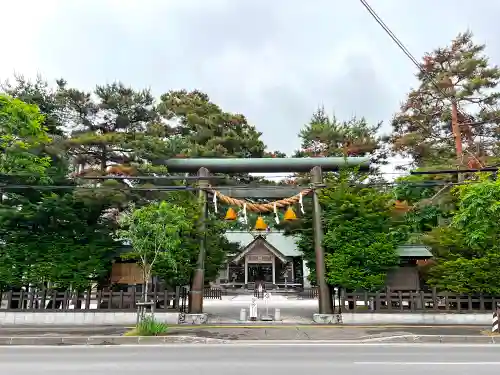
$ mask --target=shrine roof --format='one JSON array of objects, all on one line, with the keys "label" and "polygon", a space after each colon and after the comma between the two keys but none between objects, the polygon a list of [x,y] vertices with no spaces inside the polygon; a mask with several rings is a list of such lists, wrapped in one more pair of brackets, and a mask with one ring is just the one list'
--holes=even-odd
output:
[{"label": "shrine roof", "polygon": [[[296,238],[292,236],[286,236],[281,232],[270,232],[254,233],[239,231],[227,231],[225,235],[227,239],[231,242],[239,243],[242,249],[246,249],[255,239],[259,235],[267,242],[284,256],[287,257],[303,256],[296,243]],[[402,258],[424,259],[428,259],[432,258],[432,254],[429,248],[423,245],[402,245],[397,248],[398,255]]]},{"label": "shrine roof", "polygon": [[259,235],[267,242],[284,256],[287,257],[294,257],[303,255],[301,251],[297,248],[296,239],[292,236],[286,236],[280,232],[265,232],[257,234],[247,232],[235,231],[228,231],[225,235],[230,242],[240,243],[240,246],[244,249],[248,247],[255,239]]}]

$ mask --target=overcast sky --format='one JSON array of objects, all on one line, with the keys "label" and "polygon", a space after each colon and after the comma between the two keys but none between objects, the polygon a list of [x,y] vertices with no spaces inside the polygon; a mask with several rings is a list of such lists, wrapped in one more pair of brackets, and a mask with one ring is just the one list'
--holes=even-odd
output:
[{"label": "overcast sky", "polygon": [[[386,126],[410,87],[415,84],[414,75],[416,69],[369,15],[358,0],[56,0],[3,0],[1,4],[2,46],[0,53],[0,79],[8,78],[15,71],[31,77],[39,73],[50,80],[63,76],[71,85],[90,90],[94,85],[120,80],[137,88],[151,87],[157,95],[172,89],[199,89],[208,93],[213,101],[229,111],[243,113],[263,133],[264,141],[272,148],[290,153],[300,145],[296,135],[319,104],[343,120],[354,115],[363,116],[372,122],[384,121]],[[500,63],[500,47],[498,42],[500,1],[486,0],[370,0],[370,4],[417,58],[425,52],[448,43],[456,34],[469,28],[475,33],[477,41],[488,45],[488,52],[494,63]]]}]

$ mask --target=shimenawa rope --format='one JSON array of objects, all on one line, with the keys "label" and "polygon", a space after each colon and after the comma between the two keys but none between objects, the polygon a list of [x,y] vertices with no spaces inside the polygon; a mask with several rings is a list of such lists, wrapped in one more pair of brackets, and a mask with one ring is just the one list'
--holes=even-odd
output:
[{"label": "shimenawa rope", "polygon": [[260,213],[274,212],[274,205],[278,208],[282,208],[290,206],[298,203],[301,199],[303,197],[309,194],[314,189],[306,189],[295,195],[294,196],[271,202],[267,203],[253,203],[243,200],[230,197],[223,194],[215,190],[209,190],[210,193],[216,195],[218,199],[227,205],[242,207],[246,205],[246,209],[253,212]]}]

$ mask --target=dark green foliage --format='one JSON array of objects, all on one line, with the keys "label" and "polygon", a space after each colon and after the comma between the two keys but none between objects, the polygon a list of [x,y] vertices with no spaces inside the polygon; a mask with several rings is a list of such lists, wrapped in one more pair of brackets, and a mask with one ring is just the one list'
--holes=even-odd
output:
[{"label": "dark green foliage", "polygon": [[398,264],[399,260],[396,250],[399,238],[393,233],[391,212],[388,205],[389,196],[371,188],[358,189],[350,186],[344,182],[340,182],[339,186],[334,189],[325,190],[322,194],[321,199],[325,217],[325,232],[324,243],[326,255],[327,277],[329,284],[336,285],[352,290],[374,290],[382,288],[385,283],[387,272]]},{"label": "dark green foliage", "polygon": [[[328,182],[332,187],[321,191],[320,200],[323,212],[324,245],[327,273],[327,280],[330,285],[352,290],[375,290],[383,287],[387,272],[398,264],[399,259],[395,249],[401,240],[392,218],[392,214],[389,204],[390,196],[370,187],[366,188],[356,187],[349,183],[349,178],[352,178],[352,172],[344,171],[333,181]],[[294,232],[298,235],[298,245],[303,252],[311,271],[311,278],[315,277],[315,258],[311,215],[309,207],[303,221],[303,228]]]},{"label": "dark green foliage", "polygon": [[[51,90],[41,78],[32,83],[18,76],[13,83],[5,85],[5,90],[18,98],[37,105],[41,110],[41,115],[35,106],[28,106],[21,101],[9,102],[31,113],[26,119],[25,126],[44,125],[53,137],[52,143],[45,134],[30,147],[30,151],[11,150],[3,164],[3,172],[29,171],[38,175],[3,177],[1,182],[12,184],[41,184],[45,169],[52,185],[66,185],[68,189],[8,189],[4,191],[4,200],[0,213],[2,247],[0,272],[4,284],[19,286],[29,283],[40,285],[49,282],[58,287],[83,287],[100,278],[106,278],[117,246],[112,239],[117,228],[116,220],[121,210],[133,202],[141,206],[153,200],[173,201],[188,212],[187,216],[191,223],[189,231],[184,230],[182,248],[171,250],[176,266],[160,260],[154,271],[173,284],[189,283],[195,266],[201,234],[207,236],[206,277],[210,280],[215,278],[228,253],[237,250],[224,238],[226,224],[211,214],[207,223],[207,233],[197,234],[198,207],[192,193],[142,192],[128,192],[124,182],[110,180],[100,183],[99,188],[89,189],[97,181],[75,180],[68,176],[69,171],[88,176],[108,174],[129,175],[158,173],[165,174],[164,168],[156,166],[151,162],[175,156],[179,147],[196,155],[212,154],[211,145],[220,144],[217,155],[241,157],[251,156],[264,156],[264,146],[253,126],[248,125],[244,117],[223,112],[203,94],[171,93],[164,95],[161,103],[162,113],[158,113],[153,97],[148,90],[137,91],[119,83],[95,87],[93,94],[69,87],[64,80],[59,80],[56,90]],[[167,117],[182,123],[175,131],[165,121]],[[9,115],[3,118],[17,124],[10,107],[6,109]],[[151,181],[141,187],[154,187],[165,182]],[[31,167],[20,160],[29,156],[32,160]],[[179,98],[186,101],[186,106],[174,105]],[[167,99],[173,95],[177,98],[173,102]],[[2,134],[8,137],[10,130]],[[4,136],[3,143],[10,141]],[[142,182],[135,181],[137,187]],[[175,181],[167,184],[179,184]]]},{"label": "dark green foliage", "polygon": [[169,121],[177,123],[175,127],[170,129],[171,134],[179,141],[176,150],[179,157],[232,157],[243,158],[264,156],[265,145],[260,139],[261,133],[256,130],[254,126],[250,125],[243,115],[225,112],[217,105],[211,102],[207,94],[196,90],[189,92],[185,90],[171,91],[161,96],[161,102],[159,106],[160,113]]},{"label": "dark green foliage", "polygon": [[4,285],[20,287],[26,285],[42,286],[49,282],[53,286],[64,289],[71,286],[76,289],[87,288],[106,274],[116,247],[110,233],[106,220],[100,218],[100,207],[92,207],[68,194],[61,195],[47,194],[34,204],[24,200],[21,209],[16,210],[4,205],[0,215],[0,237],[4,244],[0,249],[0,279]]},{"label": "dark green foliage", "polygon": [[382,141],[378,133],[379,133],[382,124],[370,125],[365,118],[358,118],[354,117],[348,121],[341,121],[334,116],[329,117],[322,106],[312,116],[309,123],[300,131],[299,136],[302,141],[300,150],[296,152],[296,157],[366,156],[368,155],[372,156],[373,160],[379,163],[384,163],[385,155],[382,148]]}]

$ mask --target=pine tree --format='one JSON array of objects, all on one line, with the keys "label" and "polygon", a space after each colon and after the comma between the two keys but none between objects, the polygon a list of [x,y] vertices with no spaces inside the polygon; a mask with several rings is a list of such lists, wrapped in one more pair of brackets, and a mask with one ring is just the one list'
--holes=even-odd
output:
[{"label": "pine tree", "polygon": [[455,100],[458,110],[458,119],[465,157],[462,163],[474,167],[500,157],[500,149],[497,144],[500,136],[498,129],[500,118],[499,104],[500,94],[496,89],[500,79],[500,69],[490,64],[488,57],[484,54],[485,45],[474,43],[472,33],[468,31],[457,36],[448,47],[439,48],[424,56],[421,70],[417,75],[419,86],[410,92],[392,122],[393,132],[391,139],[394,151],[412,158],[417,166],[436,165],[447,166],[456,165],[455,140],[451,124],[452,104]]},{"label": "pine tree", "polygon": [[137,91],[120,83],[115,83],[102,86],[97,86],[93,94],[67,87],[67,83],[62,80],[58,82],[58,99],[64,103],[70,134],[67,145],[76,165],[84,166],[87,170],[101,174],[105,174],[108,167],[120,168],[125,175],[133,175],[135,169],[145,161],[166,156],[168,146],[161,138],[161,127],[156,122],[158,118],[154,104],[154,98],[149,90],[143,90]]},{"label": "pine tree", "polygon": [[309,123],[300,131],[299,136],[302,141],[300,150],[296,152],[296,157],[319,157],[365,156],[369,155],[375,158],[382,145],[381,140],[378,134],[382,124],[370,125],[365,118],[358,118],[354,117],[348,121],[340,121],[334,116],[330,118],[322,106],[313,114]]},{"label": "pine tree", "polygon": [[177,149],[179,157],[218,157],[255,158],[264,156],[265,145],[260,139],[261,133],[256,130],[254,126],[249,124],[244,116],[223,111],[219,106],[211,102],[207,94],[197,90],[191,91],[181,90],[179,91],[171,91],[161,96],[161,102],[159,106],[160,114],[171,124],[170,131],[178,140]]}]

